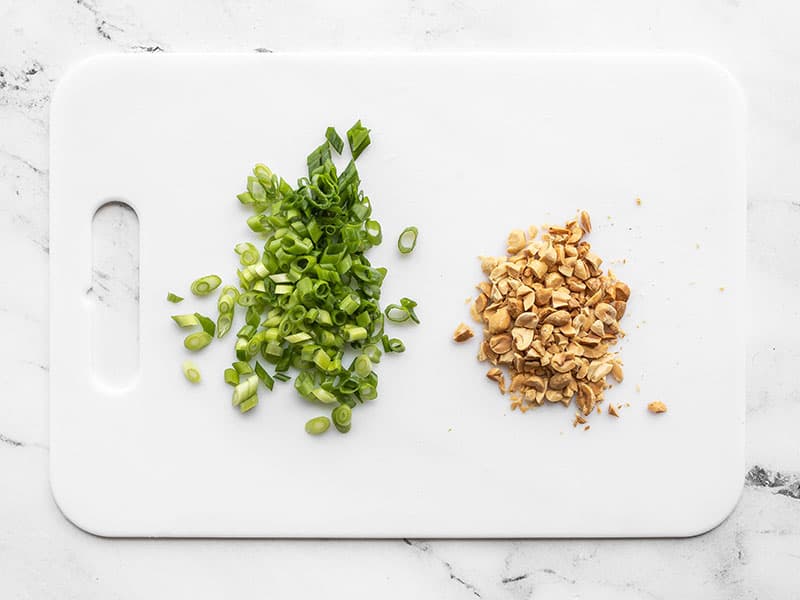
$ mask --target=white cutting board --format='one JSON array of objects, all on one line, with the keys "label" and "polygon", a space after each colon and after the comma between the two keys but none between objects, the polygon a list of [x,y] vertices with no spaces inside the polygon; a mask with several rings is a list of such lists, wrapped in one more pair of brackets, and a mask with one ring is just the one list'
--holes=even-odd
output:
[{"label": "white cutting board", "polygon": [[[89,532],[109,536],[327,536],[392,537],[686,536],[706,531],[728,516],[739,496],[743,473],[745,161],[743,95],[728,73],[711,62],[687,56],[426,55],[210,55],[106,56],[84,62],[63,78],[52,107],[51,211],[51,479],[54,498],[68,519]],[[369,257],[389,268],[384,303],[406,295],[418,299],[421,326],[395,328],[409,350],[380,363],[380,398],[355,410],[352,432],[311,438],[302,431],[305,420],[323,412],[281,384],[245,417],[233,409],[221,373],[232,357],[231,336],[195,357],[206,379],[193,388],[181,376],[182,334],[168,317],[175,312],[214,312],[214,301],[189,298],[180,306],[165,303],[166,291],[185,292],[191,279],[211,271],[235,279],[234,243],[248,239],[244,211],[235,200],[253,163],[264,162],[291,181],[305,174],[305,158],[331,123],[343,133],[359,117],[372,131],[373,142],[358,164],[386,242]],[[630,403],[619,419],[594,414],[589,432],[571,427],[573,410],[551,405],[524,415],[513,411],[475,359],[477,342],[457,347],[450,338],[481,275],[477,255],[501,252],[508,230],[533,224],[562,223],[582,207],[594,217],[593,247],[634,291],[622,326],[630,333],[621,345],[627,380],[606,395],[615,403]],[[91,367],[90,228],[94,210],[108,200],[124,200],[134,207],[140,220],[140,369],[131,384],[115,390],[99,382]],[[411,223],[420,227],[420,242],[412,256],[398,256],[396,234]],[[652,400],[665,401],[670,412],[656,417],[645,409]]]}]

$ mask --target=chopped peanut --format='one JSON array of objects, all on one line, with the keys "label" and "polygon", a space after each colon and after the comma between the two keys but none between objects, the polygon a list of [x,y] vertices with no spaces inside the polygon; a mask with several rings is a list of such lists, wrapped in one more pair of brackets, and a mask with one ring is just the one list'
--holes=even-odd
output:
[{"label": "chopped peanut", "polygon": [[[606,380],[609,375],[617,382],[623,382],[622,361],[609,348],[626,335],[619,325],[631,295],[629,286],[618,280],[612,272],[602,270],[602,259],[591,251],[591,245],[582,239],[592,228],[589,214],[582,210],[578,217],[561,226],[544,226],[540,229],[513,230],[507,238],[507,257],[481,257],[481,266],[488,279],[477,286],[481,292],[471,306],[471,316],[484,325],[484,338],[477,356],[493,365],[486,376],[497,382],[502,392],[506,391],[504,373],[506,368],[511,381],[510,389],[518,394],[512,402],[512,409],[525,409],[548,402],[569,405],[575,397],[581,416],[574,425],[585,423],[585,418],[604,400],[604,392],[610,387]],[[453,340],[464,341],[473,335],[463,322],[456,330]],[[609,405],[608,413],[618,417],[617,410]]]},{"label": "chopped peanut", "polygon": [[474,333],[472,329],[468,326],[462,322],[457,327],[453,335],[454,341],[459,342],[463,342],[473,337]]}]

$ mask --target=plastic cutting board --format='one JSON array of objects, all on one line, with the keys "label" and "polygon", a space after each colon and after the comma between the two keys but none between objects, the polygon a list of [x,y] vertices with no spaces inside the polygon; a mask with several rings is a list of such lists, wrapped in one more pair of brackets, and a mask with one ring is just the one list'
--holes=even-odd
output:
[{"label": "plastic cutting board", "polygon": [[[87,531],[106,536],[395,537],[687,536],[708,530],[729,515],[742,485],[744,432],[744,288],[745,194],[744,109],[742,93],[727,72],[709,61],[692,57],[480,54],[432,55],[213,55],[102,56],[76,66],[61,82],[52,107],[51,208],[51,479],[54,498],[68,519]],[[291,181],[304,174],[306,157],[330,124],[343,132],[359,117],[372,131],[373,143],[359,161],[359,171],[384,232],[384,245],[371,253],[372,263],[389,267],[383,302],[407,295],[419,300],[420,327],[397,328],[409,350],[380,363],[380,398],[355,410],[352,432],[311,438],[302,431],[305,420],[322,412],[280,384],[246,417],[233,410],[221,370],[232,360],[231,337],[195,357],[206,379],[192,388],[181,375],[182,337],[168,315],[193,310],[215,314],[215,301],[190,298],[177,307],[164,301],[166,291],[184,292],[193,278],[213,271],[235,280],[234,243],[248,239],[244,212],[235,199],[254,163],[262,161]],[[585,208],[593,217],[592,247],[634,291],[622,326],[629,332],[620,346],[627,379],[606,394],[622,407],[620,418],[595,413],[589,432],[571,425],[574,410],[552,405],[524,414],[513,412],[475,359],[478,342],[456,346],[450,338],[457,323],[470,319],[465,301],[481,278],[477,255],[502,253],[510,229],[563,221]],[[139,371],[129,385],[114,388],[99,382],[91,363],[90,257],[92,217],[98,207],[113,199],[133,206],[140,221]],[[395,249],[396,234],[412,223],[421,230],[417,250],[404,258]],[[652,400],[665,401],[670,411],[657,417],[645,409]]]}]

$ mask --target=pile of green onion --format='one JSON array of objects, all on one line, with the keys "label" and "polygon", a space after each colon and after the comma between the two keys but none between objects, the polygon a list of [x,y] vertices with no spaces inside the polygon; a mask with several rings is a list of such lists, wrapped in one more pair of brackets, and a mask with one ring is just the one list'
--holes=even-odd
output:
[{"label": "pile of green onion", "polygon": [[[296,369],[294,388],[308,401],[332,407],[330,416],[317,416],[304,425],[308,434],[323,434],[332,424],[341,434],[350,431],[352,411],[358,404],[377,398],[378,377],[375,368],[384,353],[404,352],[403,342],[384,333],[384,321],[419,323],[414,301],[406,297],[382,310],[379,301],[386,268],[372,266],[364,254],[382,241],[381,225],[371,217],[372,209],[369,198],[362,193],[355,161],[370,143],[369,130],[358,121],[346,134],[352,158],[342,172],[338,174],[330,151],[341,154],[345,143],[332,126],[327,129],[324,142],[307,157],[308,177],[299,178],[295,189],[263,164],[256,165],[247,181],[247,190],[237,196],[240,202],[254,210],[246,223],[263,242],[263,252],[250,242],[238,243],[234,249],[239,258],[238,286],[222,286],[217,303],[217,322],[199,313],[172,316],[179,326],[201,328],[184,339],[185,348],[196,352],[231,331],[236,309],[244,311],[245,324],[236,334],[234,363],[224,371],[224,380],[233,387],[232,403],[243,413],[257,406],[260,386],[272,391],[275,380],[290,381],[289,370]],[[223,283],[217,275],[209,275],[192,282],[191,292],[199,297],[210,294]],[[400,235],[397,248],[405,255],[416,245],[417,228],[408,226]],[[200,381],[199,370],[192,362],[184,363],[184,374],[193,384]],[[183,299],[170,292],[167,299],[173,303]],[[271,376],[264,365],[273,365]]]}]

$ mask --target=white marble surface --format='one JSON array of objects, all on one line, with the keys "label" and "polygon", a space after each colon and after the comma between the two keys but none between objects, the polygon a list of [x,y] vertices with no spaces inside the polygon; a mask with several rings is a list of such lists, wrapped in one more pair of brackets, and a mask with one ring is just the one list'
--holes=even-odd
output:
[{"label": "white marble surface", "polygon": [[[235,597],[421,598],[685,598],[728,599],[797,597],[800,586],[800,447],[797,424],[800,413],[800,387],[797,380],[800,261],[800,111],[800,6],[792,0],[720,0],[657,2],[653,0],[486,2],[475,0],[325,2],[312,0],[249,1],[0,0],[0,244],[3,276],[0,283],[0,598],[153,598],[191,594],[197,598]],[[54,85],[68,64],[91,54],[114,51],[299,51],[314,49],[474,49],[687,51],[704,54],[726,65],[742,83],[749,103],[748,274],[751,292],[748,321],[747,458],[751,473],[738,506],[730,518],[710,534],[686,540],[366,541],[105,540],[83,533],[64,520],[51,500],[47,477],[47,437],[48,109]]]}]

